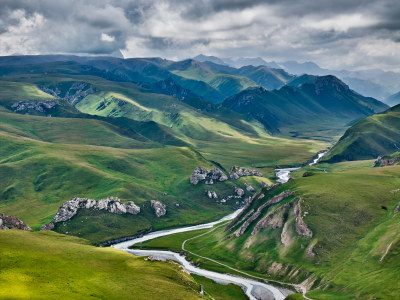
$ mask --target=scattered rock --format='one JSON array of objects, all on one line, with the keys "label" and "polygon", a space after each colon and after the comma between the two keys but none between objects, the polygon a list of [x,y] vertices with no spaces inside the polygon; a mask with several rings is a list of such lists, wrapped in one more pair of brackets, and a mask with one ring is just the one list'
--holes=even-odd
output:
[{"label": "scattered rock", "polygon": [[255,192],[256,191],[252,186],[247,184],[248,183],[245,183],[246,187],[246,190],[250,192]]},{"label": "scattered rock", "polygon": [[236,187],[235,189],[235,193],[238,197],[242,197],[244,194],[244,190],[240,188]]},{"label": "scattered rock", "polygon": [[127,204],[120,203],[120,199],[115,197],[108,197],[108,198],[96,201],[96,200],[85,198],[77,198],[75,197],[70,200],[63,203],[51,222],[56,223],[66,221],[71,219],[76,214],[79,209],[84,209],[105,210],[111,213],[119,214],[123,214],[128,213],[136,215],[140,212],[140,208],[132,201]]},{"label": "scattered rock", "polygon": [[150,203],[155,215],[158,217],[165,215],[167,211],[166,210],[166,205],[165,205],[160,202],[156,200],[151,200]]},{"label": "scattered rock", "polygon": [[215,191],[211,191],[210,190],[206,191],[206,196],[210,199],[218,199],[218,197]]},{"label": "scattered rock", "polygon": [[11,109],[15,112],[24,112],[28,114],[29,114],[30,111],[35,111],[41,113],[46,113],[53,108],[59,104],[55,101],[36,101],[32,100],[30,101],[21,101],[14,103],[11,107]]},{"label": "scattered rock", "polygon": [[190,179],[190,183],[196,185],[201,181],[206,180],[205,184],[211,184],[215,183],[213,182],[214,180],[222,182],[223,181],[228,180],[228,178],[221,170],[217,168],[210,170],[200,167],[196,167],[192,173]]},{"label": "scattered rock", "polygon": [[230,178],[233,179],[237,179],[244,176],[257,176],[262,177],[263,175],[262,173],[256,170],[247,169],[242,167],[234,166],[233,165],[230,169]]},{"label": "scattered rock", "polygon": [[4,214],[0,213],[0,230],[4,230],[12,228],[20,229],[22,230],[31,231],[31,228],[24,223],[24,222],[17,218],[12,216],[4,216]]},{"label": "scattered rock", "polygon": [[300,202],[301,200],[300,197],[297,203],[294,208],[294,212],[296,216],[296,232],[300,235],[306,236],[307,237],[311,237],[313,236],[312,231],[311,231],[303,220],[301,214],[301,209]]}]

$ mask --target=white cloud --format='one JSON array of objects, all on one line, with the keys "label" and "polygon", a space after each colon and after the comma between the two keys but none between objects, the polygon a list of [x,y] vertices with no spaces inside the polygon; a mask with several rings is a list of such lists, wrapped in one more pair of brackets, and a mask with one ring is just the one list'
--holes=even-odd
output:
[{"label": "white cloud", "polygon": [[101,33],[101,40],[107,42],[113,42],[115,41],[115,37],[107,34],[105,33]]}]

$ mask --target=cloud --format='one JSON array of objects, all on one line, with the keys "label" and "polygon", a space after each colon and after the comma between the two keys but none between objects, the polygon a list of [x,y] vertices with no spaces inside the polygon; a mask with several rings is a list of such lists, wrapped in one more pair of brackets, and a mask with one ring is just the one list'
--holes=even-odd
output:
[{"label": "cloud", "polygon": [[354,69],[372,67],[400,71],[399,45],[400,41],[400,4],[398,0],[343,0],[331,1],[309,0],[158,0],[104,0],[98,1],[76,0],[2,0],[2,8],[0,12],[0,55],[17,53],[30,54],[60,53],[93,54],[109,55],[121,49],[125,56],[159,56],[174,59],[180,59],[194,56],[200,53],[227,57],[232,56],[262,57],[268,60],[292,60],[305,61],[312,60],[325,67],[338,69],[345,68]]}]

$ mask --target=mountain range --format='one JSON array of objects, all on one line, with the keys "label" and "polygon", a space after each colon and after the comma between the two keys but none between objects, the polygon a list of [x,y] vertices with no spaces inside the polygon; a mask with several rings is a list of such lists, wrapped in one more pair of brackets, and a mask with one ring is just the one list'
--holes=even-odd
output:
[{"label": "mountain range", "polygon": [[[0,298],[8,298],[14,288],[17,298],[56,297],[134,298],[138,299],[170,297],[178,299],[244,299],[243,291],[237,286],[221,285],[203,277],[190,275],[174,263],[156,262],[153,257],[139,258],[107,246],[118,241],[155,231],[211,222],[242,208],[236,217],[211,229],[174,234],[139,244],[138,248],[183,251],[193,263],[204,269],[283,282],[276,287],[288,294],[288,299],[301,299],[303,293],[314,299],[369,299],[373,298],[394,299],[400,295],[397,285],[400,242],[398,237],[400,200],[398,192],[400,131],[400,105],[391,107],[367,94],[363,95],[334,74],[325,74],[313,63],[276,63],[257,58],[232,59],[204,56],[178,61],[156,58],[87,57],[62,55],[0,57],[0,228],[21,228],[26,230],[0,230],[1,273]],[[277,183],[278,169],[292,167],[288,183]],[[379,74],[395,79],[396,74],[374,72],[360,80]],[[397,104],[398,93],[386,99],[388,104]],[[322,153],[326,153],[318,164],[309,164]],[[121,282],[134,282],[127,289]]]}]

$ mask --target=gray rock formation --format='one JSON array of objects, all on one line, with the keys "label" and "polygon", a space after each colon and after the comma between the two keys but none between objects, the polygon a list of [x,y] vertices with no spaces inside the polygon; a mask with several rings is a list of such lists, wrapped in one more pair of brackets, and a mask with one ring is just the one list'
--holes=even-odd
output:
[{"label": "gray rock formation", "polygon": [[245,183],[246,187],[246,190],[250,192],[255,192],[256,191],[252,186],[247,184],[248,183]]},{"label": "gray rock formation", "polygon": [[31,228],[24,223],[24,222],[17,218],[12,216],[4,216],[4,214],[0,213],[0,229],[3,230],[14,228],[29,231],[31,231]]},{"label": "gray rock formation", "polygon": [[392,158],[390,158],[383,156],[379,156],[375,161],[372,166],[373,167],[380,167],[391,166],[397,164],[399,161],[400,163],[400,157],[396,156]]},{"label": "gray rock formation", "polygon": [[242,167],[232,166],[230,169],[230,178],[233,179],[237,179],[244,176],[257,176],[262,177],[263,175],[262,173],[256,170],[247,169]]},{"label": "gray rock formation", "polygon": [[54,229],[55,226],[56,225],[52,222],[45,224],[41,226],[40,231],[50,230]]},{"label": "gray rock formation", "polygon": [[244,194],[244,190],[240,188],[236,187],[235,188],[235,193],[238,197],[242,197]]},{"label": "gray rock formation", "polygon": [[301,214],[301,209],[300,202],[302,201],[300,198],[294,208],[294,212],[296,216],[296,232],[300,235],[306,236],[311,238],[313,235],[312,231],[311,231],[303,220]]},{"label": "gray rock formation", "polygon": [[165,215],[167,211],[166,210],[166,205],[165,205],[160,202],[156,200],[150,200],[151,206],[155,215],[158,217]]},{"label": "gray rock formation", "polygon": [[48,113],[48,111],[58,105],[59,104],[55,101],[36,101],[33,100],[29,101],[21,101],[14,103],[11,107],[11,109],[15,112],[21,112],[28,113],[33,110],[38,112],[41,113]]},{"label": "gray rock formation", "polygon": [[279,194],[280,195],[275,196],[265,203],[259,207],[255,213],[250,216],[234,234],[237,237],[241,236],[246,230],[251,223],[259,217],[264,209],[269,206],[275,204],[292,195],[294,194],[290,191],[285,191]]},{"label": "gray rock formation", "polygon": [[74,82],[66,92],[63,96],[62,93],[58,87],[53,88],[47,87],[41,87],[41,90],[55,97],[55,98],[62,99],[72,104],[73,105],[75,105],[81,100],[87,96],[95,92],[94,88],[89,84],[84,82]]},{"label": "gray rock formation", "polygon": [[206,191],[206,196],[210,199],[218,199],[218,197],[215,191],[211,191],[210,190]]},{"label": "gray rock formation", "polygon": [[221,170],[217,168],[210,170],[200,167],[196,167],[192,173],[190,179],[190,183],[196,185],[201,181],[206,180],[205,184],[212,184],[215,182],[213,181],[218,181],[222,182],[223,181],[228,180],[228,178]]},{"label": "gray rock formation", "polygon": [[284,214],[285,210],[291,205],[288,203],[286,203],[276,212],[269,214],[258,222],[254,228],[251,234],[253,235],[258,233],[260,230],[270,226],[274,229],[278,228],[282,228],[284,224]]},{"label": "gray rock formation", "polygon": [[[113,197],[108,197],[108,198],[96,201],[96,200],[85,198],[73,198],[70,200],[63,203],[51,222],[56,223],[61,222],[69,220],[74,216],[75,216],[79,209],[84,209],[103,210],[107,211],[111,213],[120,214],[124,214],[128,213],[133,214],[137,214],[140,212],[140,208],[135,203],[131,201],[127,204],[121,203],[119,198]],[[52,227],[50,224],[48,226]]]}]

